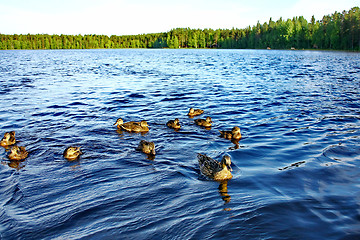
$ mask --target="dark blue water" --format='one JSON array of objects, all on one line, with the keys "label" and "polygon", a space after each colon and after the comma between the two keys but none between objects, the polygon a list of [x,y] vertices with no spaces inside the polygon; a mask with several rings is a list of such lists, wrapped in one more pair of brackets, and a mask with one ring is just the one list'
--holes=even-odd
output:
[{"label": "dark blue water", "polygon": [[[8,131],[16,131],[18,144],[29,149],[29,156],[24,162],[9,162],[5,149],[1,148],[0,183],[0,238],[5,239],[357,239],[360,235],[360,54],[339,52],[234,50],[71,50],[65,51],[0,51],[0,59],[1,135]],[[211,182],[200,175],[196,157],[196,153],[205,153],[218,160],[225,152],[231,156],[234,177],[226,183]],[[120,117],[127,121],[147,120],[151,130],[146,134],[117,133],[114,122]],[[198,127],[186,115],[190,107],[201,108],[213,119],[213,127],[209,130]],[[134,149],[142,139],[155,141],[157,156],[152,160]],[[243,137],[238,145],[219,137],[218,130],[227,130],[235,126],[241,127]],[[71,145],[81,146],[84,153],[78,161],[68,162],[62,156],[63,149]],[[164,123],[178,117],[183,127],[179,132],[168,129]]]}]

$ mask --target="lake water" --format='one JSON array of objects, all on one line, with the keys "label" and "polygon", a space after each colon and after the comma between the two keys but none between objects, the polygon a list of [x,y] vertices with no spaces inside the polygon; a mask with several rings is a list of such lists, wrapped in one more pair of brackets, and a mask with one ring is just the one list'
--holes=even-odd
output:
[{"label": "lake water", "polygon": [[[19,146],[25,146],[30,155],[24,162],[9,162],[6,149],[1,148],[0,183],[0,239],[7,239],[360,239],[360,53],[302,51],[251,50],[60,50],[56,51],[0,51],[1,136],[8,131],[15,131]],[[222,183],[209,180],[200,174],[196,154],[204,153],[216,159],[227,153],[232,159],[233,179]],[[151,129],[145,134],[120,133],[113,124],[120,117],[127,121],[147,120]],[[209,130],[198,127],[187,115],[189,107],[202,108],[206,113],[200,117],[212,116],[214,126]],[[154,160],[135,150],[142,139],[154,141],[157,153]],[[243,137],[237,144],[219,137],[219,130],[229,130],[234,126],[240,126]],[[69,145],[81,146],[84,153],[78,161],[69,162],[63,158],[62,151]],[[166,127],[166,121],[179,117],[182,128],[177,132]]]}]

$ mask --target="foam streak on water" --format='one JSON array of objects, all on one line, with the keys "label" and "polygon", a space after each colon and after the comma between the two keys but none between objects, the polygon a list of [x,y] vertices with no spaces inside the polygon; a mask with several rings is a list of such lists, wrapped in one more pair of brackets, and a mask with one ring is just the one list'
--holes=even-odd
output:
[{"label": "foam streak on water", "polygon": [[[0,181],[0,239],[270,239],[352,239],[360,237],[360,92],[360,55],[355,53],[303,51],[221,50],[70,50],[66,51],[0,51],[0,107],[1,134],[14,130],[19,144],[29,149],[29,157],[23,162],[8,162],[6,149],[1,150]],[[205,153],[218,160],[225,152],[232,157],[234,179],[222,184],[208,180],[201,176],[197,164],[196,153]],[[127,121],[147,120],[151,130],[146,134],[117,133],[114,123],[120,117]],[[214,123],[210,131],[199,127],[186,114],[190,107],[205,109],[204,117],[211,116]],[[244,138],[237,145],[219,137],[218,130],[226,130],[239,125]],[[135,150],[141,139],[155,141],[157,155],[154,160]],[[69,162],[62,158],[62,151],[69,145],[80,145],[84,153],[79,161]],[[179,117],[182,128],[179,133],[167,128],[165,122]]]}]

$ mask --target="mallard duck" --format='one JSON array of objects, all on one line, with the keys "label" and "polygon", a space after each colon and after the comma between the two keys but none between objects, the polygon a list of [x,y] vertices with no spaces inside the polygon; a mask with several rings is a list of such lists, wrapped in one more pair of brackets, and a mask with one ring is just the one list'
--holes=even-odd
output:
[{"label": "mallard duck", "polygon": [[144,121],[138,122],[127,122],[122,124],[121,127],[122,129],[127,131],[130,132],[148,132],[149,130],[147,122],[143,120]]},{"label": "mallard duck", "polygon": [[26,147],[20,147],[16,145],[14,145],[13,147],[12,145],[10,152],[9,156],[8,156],[10,160],[21,160],[25,159],[28,155],[28,153],[25,148]]},{"label": "mallard duck", "polygon": [[6,147],[12,145],[14,145],[16,142],[15,135],[15,131],[10,131],[12,132],[6,132],[0,143],[1,146]]},{"label": "mallard duck", "polygon": [[150,155],[154,155],[156,154],[155,150],[155,146],[154,142],[150,142],[143,140],[141,140],[138,147],[137,146],[137,150],[138,150]]},{"label": "mallard duck", "polygon": [[180,129],[181,127],[180,122],[179,124],[179,119],[177,118],[174,120],[169,120],[166,125],[170,128],[172,128],[176,130]]},{"label": "mallard duck", "polygon": [[232,169],[230,165],[231,165],[231,160],[229,156],[228,155],[224,155],[221,161],[222,162],[219,162],[203,154],[199,153],[197,157],[198,157],[198,160],[201,173],[206,176],[217,181],[227,180],[232,178],[232,174],[231,173]]},{"label": "mallard duck", "polygon": [[118,129],[120,129],[131,132],[148,132],[149,130],[147,122],[143,120],[144,121],[139,122],[135,122],[133,121],[124,123],[122,119],[120,118],[118,118],[114,125],[116,125]]},{"label": "mallard duck", "polygon": [[80,147],[76,147],[70,146],[71,147],[67,147],[64,151],[63,154],[64,158],[65,158],[70,161],[73,161],[79,158],[79,157],[82,153],[80,149]]},{"label": "mallard duck", "polygon": [[207,116],[209,117],[206,117],[206,119],[196,119],[195,122],[197,125],[202,126],[208,128],[210,128],[212,125],[212,121],[211,117]]},{"label": "mallard duck", "polygon": [[241,139],[242,136],[241,135],[240,128],[238,127],[233,127],[231,131],[223,131],[219,130],[219,131],[221,135],[221,137],[232,140],[237,140]]},{"label": "mallard duck", "polygon": [[191,117],[197,116],[202,114],[203,112],[204,114],[204,110],[191,108],[189,110],[188,116]]}]

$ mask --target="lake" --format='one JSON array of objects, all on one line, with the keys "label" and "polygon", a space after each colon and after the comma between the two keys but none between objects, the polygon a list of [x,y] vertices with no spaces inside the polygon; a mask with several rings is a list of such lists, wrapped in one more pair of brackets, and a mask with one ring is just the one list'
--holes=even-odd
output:
[{"label": "lake", "polygon": [[[7,239],[360,239],[360,54],[344,52],[256,50],[195,50],[185,49],[129,50],[0,51],[1,138],[5,132],[15,131],[19,147],[24,145],[30,154],[25,161],[13,162],[8,160],[8,150],[1,147],[0,184],[0,239]],[[226,153],[232,158],[233,179],[226,182],[211,181],[200,174],[196,153],[202,153],[218,160]],[[113,125],[120,116],[125,121],[147,120],[150,130],[147,134],[121,132]],[[219,137],[219,130],[229,130],[235,126],[241,127],[242,139],[237,143]],[[154,141],[156,148],[156,158],[151,158],[135,149],[141,140]],[[84,154],[76,161],[66,161],[62,154],[65,148],[72,145],[81,147]],[[195,126],[194,119],[211,116],[213,123],[211,130]],[[190,107],[203,109],[206,113],[192,119],[186,116]],[[166,121],[179,118],[182,128],[178,131],[167,128]]]}]

